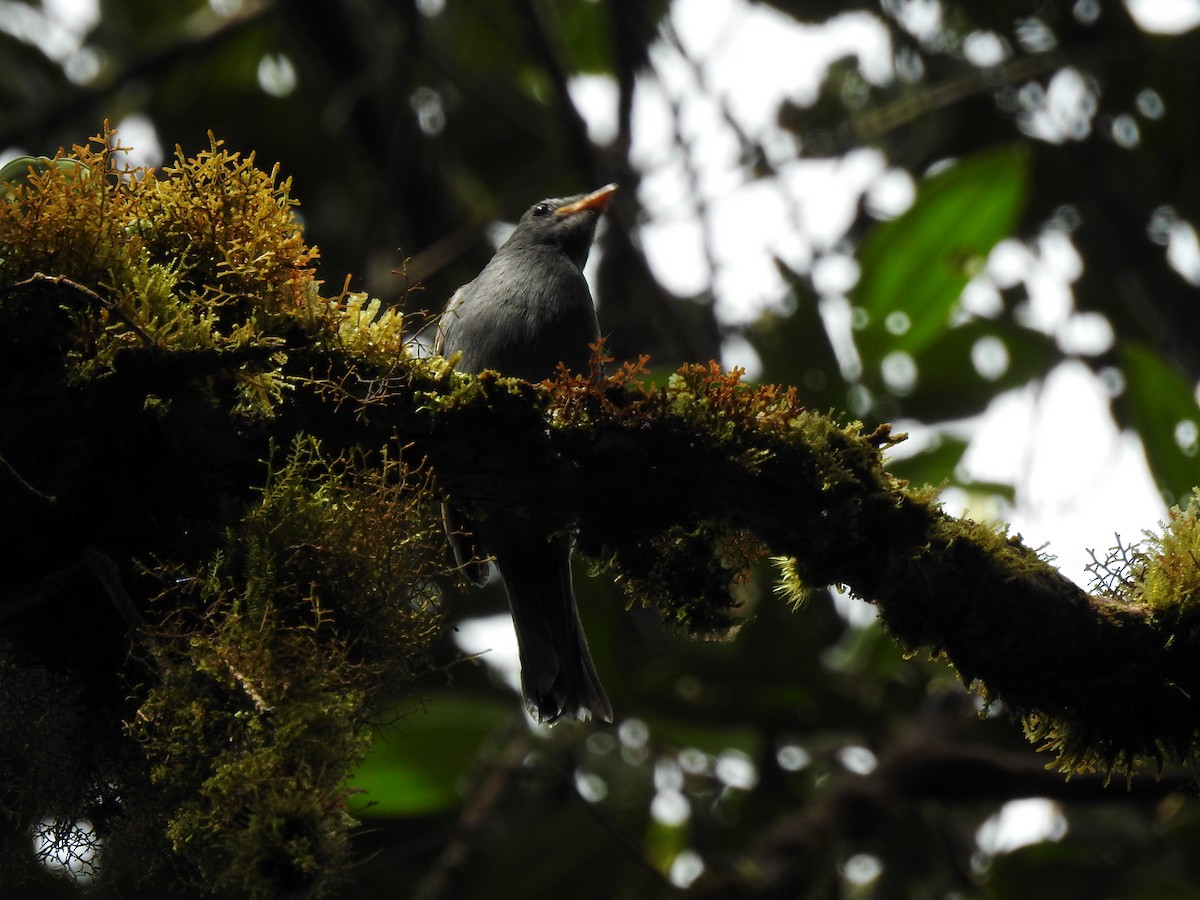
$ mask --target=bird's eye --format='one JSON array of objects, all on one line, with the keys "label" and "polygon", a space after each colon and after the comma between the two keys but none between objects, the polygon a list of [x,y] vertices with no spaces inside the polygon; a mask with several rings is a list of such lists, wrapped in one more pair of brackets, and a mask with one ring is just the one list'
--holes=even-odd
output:
[{"label": "bird's eye", "polygon": [[535,217],[543,217],[550,214],[552,211],[552,205],[545,203],[540,203],[535,205],[532,211]]}]

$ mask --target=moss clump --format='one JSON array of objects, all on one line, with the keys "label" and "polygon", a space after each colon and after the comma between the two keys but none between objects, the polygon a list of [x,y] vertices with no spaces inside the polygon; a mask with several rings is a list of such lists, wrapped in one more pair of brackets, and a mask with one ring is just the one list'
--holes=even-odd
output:
[{"label": "moss clump", "polygon": [[1155,615],[1180,620],[1195,620],[1200,608],[1200,488],[1185,508],[1175,507],[1170,510],[1168,520],[1157,534],[1152,534],[1125,559],[1118,594],[1124,599],[1140,603],[1153,610]]},{"label": "moss clump", "polygon": [[[312,267],[318,251],[304,242],[287,180],[213,141],[208,149],[157,171],[114,169],[116,138],[109,132],[14,177],[0,199],[0,520],[11,540],[0,637],[6,648],[0,691],[0,779],[11,828],[26,833],[41,820],[102,822],[104,877],[167,871],[222,894],[326,894],[349,862],[346,776],[366,752],[369,721],[429,667],[428,650],[440,622],[432,578],[444,570],[444,549],[431,477],[383,433],[363,439],[340,412],[338,385],[421,365],[406,354],[402,315],[349,290],[324,298]],[[4,849],[17,860],[30,846],[25,838]]]}]

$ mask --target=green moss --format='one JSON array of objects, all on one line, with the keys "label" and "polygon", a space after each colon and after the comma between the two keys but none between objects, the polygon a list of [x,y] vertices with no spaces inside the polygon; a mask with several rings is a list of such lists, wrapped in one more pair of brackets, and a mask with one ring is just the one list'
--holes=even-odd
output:
[{"label": "green moss", "polygon": [[228,532],[222,549],[202,572],[186,578],[176,569],[158,603],[173,610],[156,631],[156,659],[164,675],[139,708],[129,727],[151,764],[152,781],[174,800],[166,828],[176,854],[190,861],[205,884],[253,896],[274,896],[282,887],[322,894],[348,863],[345,775],[360,762],[369,741],[363,724],[416,674],[428,668],[428,647],[437,627],[437,603],[429,582],[442,541],[424,499],[424,481],[391,459],[369,468],[361,459],[327,458],[313,439],[297,438],[286,458],[272,466],[258,503]]},{"label": "green moss", "polygon": [[1150,536],[1137,550],[1137,559],[1142,565],[1134,572],[1125,574],[1135,576],[1126,583],[1137,587],[1130,592],[1136,600],[1154,610],[1156,615],[1170,618],[1195,619],[1200,601],[1200,498],[1200,489],[1185,509],[1174,507],[1159,534]]},{"label": "green moss", "polygon": [[[342,381],[357,385],[418,363],[406,356],[402,315],[356,293],[323,298],[285,180],[212,140],[208,151],[177,159],[161,171],[113,172],[114,135],[107,133],[10,183],[0,206],[0,391],[6,430],[4,471],[21,472],[24,487],[3,514],[39,524],[16,535],[9,584],[39,584],[25,613],[0,620],[14,651],[6,657],[0,709],[5,734],[25,734],[21,687],[58,684],[63,714],[45,719],[45,740],[8,746],[0,764],[2,781],[18,786],[13,808],[35,823],[47,810],[72,821],[96,803],[98,782],[119,797],[105,856],[127,871],[172,870],[220,894],[328,893],[349,861],[345,778],[367,749],[366,723],[430,667],[429,646],[440,625],[433,578],[444,571],[445,548],[430,474],[407,460],[386,432],[372,442],[337,423]],[[303,434],[300,409],[324,422],[335,449]],[[74,563],[84,542],[101,544],[86,557],[107,560],[112,572]],[[78,641],[63,636],[63,618],[80,620]],[[85,616],[62,615],[78,598],[88,598]],[[32,784],[20,772],[44,774]]]},{"label": "green moss", "polygon": [[779,572],[778,580],[775,586],[775,592],[795,609],[801,608],[814,593],[814,588],[804,583],[796,568],[796,561],[794,557],[775,557],[773,560]]}]

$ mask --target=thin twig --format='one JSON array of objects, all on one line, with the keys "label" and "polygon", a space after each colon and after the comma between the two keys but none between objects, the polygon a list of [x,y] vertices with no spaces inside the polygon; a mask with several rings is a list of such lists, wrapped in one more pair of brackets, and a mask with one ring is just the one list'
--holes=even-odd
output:
[{"label": "thin twig", "polygon": [[225,660],[226,667],[246,694],[250,697],[259,713],[265,715],[271,712],[271,707],[247,677],[242,673],[229,661]]},{"label": "thin twig", "polygon": [[0,455],[0,464],[9,471],[20,485],[39,498],[49,503],[55,503],[57,499],[56,496],[48,494],[38,489],[34,486],[25,478],[17,470],[3,455]]},{"label": "thin twig", "polygon": [[36,272],[27,278],[14,284],[13,288],[27,286],[36,282],[47,282],[57,285],[71,287],[111,312],[119,318],[141,338],[147,346],[154,346],[155,342],[143,329],[126,314],[110,301],[106,300],[90,288],[63,275],[50,275],[40,272]]}]

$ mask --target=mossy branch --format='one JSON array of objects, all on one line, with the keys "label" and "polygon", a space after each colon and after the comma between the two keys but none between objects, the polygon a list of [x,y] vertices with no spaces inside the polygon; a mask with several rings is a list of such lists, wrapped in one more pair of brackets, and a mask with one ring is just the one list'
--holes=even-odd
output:
[{"label": "mossy branch", "polygon": [[[454,379],[453,389],[414,407],[411,392],[424,393],[400,375],[357,408],[365,424],[396,428],[429,458],[444,487],[460,498],[557,510],[564,525],[575,523],[583,551],[605,561],[638,602],[649,600],[692,631],[710,631],[728,623],[728,586],[747,557],[727,555],[737,535],[753,535],[765,553],[784,558],[785,583],[809,589],[838,583],[877,605],[884,623],[903,647],[942,655],[990,701],[1000,701],[1024,722],[1031,738],[1057,753],[1064,767],[1130,768],[1140,760],[1175,761],[1190,759],[1200,732],[1200,674],[1196,670],[1197,521],[1195,512],[1177,512],[1166,535],[1145,548],[1142,566],[1121,595],[1089,595],[1005,529],[945,515],[928,488],[914,489],[886,472],[885,449],[897,440],[885,426],[872,434],[800,407],[791,391],[746,385],[715,367],[688,366],[663,390],[620,379],[562,377],[538,389],[502,378]],[[379,401],[390,389],[394,402]]]}]

